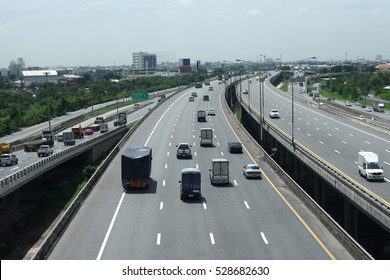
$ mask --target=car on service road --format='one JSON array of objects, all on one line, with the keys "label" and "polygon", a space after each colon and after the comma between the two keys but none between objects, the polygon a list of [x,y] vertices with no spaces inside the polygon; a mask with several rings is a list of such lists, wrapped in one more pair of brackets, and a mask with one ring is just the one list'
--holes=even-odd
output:
[{"label": "car on service road", "polygon": [[262,178],[262,174],[260,169],[258,165],[256,164],[246,164],[243,168],[243,175],[247,178]]}]

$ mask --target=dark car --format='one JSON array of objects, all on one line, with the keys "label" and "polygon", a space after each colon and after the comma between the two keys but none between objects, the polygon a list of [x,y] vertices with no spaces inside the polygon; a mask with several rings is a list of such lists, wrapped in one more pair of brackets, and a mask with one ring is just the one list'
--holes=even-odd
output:
[{"label": "dark car", "polygon": [[242,153],[242,144],[239,142],[237,141],[233,141],[228,143],[228,151],[231,153]]}]

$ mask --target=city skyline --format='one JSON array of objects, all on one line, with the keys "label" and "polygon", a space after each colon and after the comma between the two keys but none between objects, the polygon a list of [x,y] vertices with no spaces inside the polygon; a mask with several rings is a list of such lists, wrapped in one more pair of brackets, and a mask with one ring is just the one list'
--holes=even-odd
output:
[{"label": "city skyline", "polygon": [[0,34],[3,39],[0,68],[7,68],[11,60],[21,57],[26,61],[26,67],[43,66],[65,66],[96,65],[107,66],[132,64],[132,53],[141,52],[157,53],[153,50],[174,50],[176,60],[187,57],[194,61],[199,60],[205,62],[242,59],[255,61],[264,56],[285,61],[292,61],[314,56],[321,61],[333,60],[337,61],[363,59],[373,61],[378,54],[385,60],[390,59],[390,51],[387,47],[390,42],[386,29],[390,22],[390,2],[382,0],[307,1],[274,1],[250,0],[242,1],[170,0],[166,1],[150,0],[138,2],[120,0],[108,1],[76,1],[56,2],[45,0],[37,0],[32,3],[22,0],[9,2],[1,0],[1,8]]}]

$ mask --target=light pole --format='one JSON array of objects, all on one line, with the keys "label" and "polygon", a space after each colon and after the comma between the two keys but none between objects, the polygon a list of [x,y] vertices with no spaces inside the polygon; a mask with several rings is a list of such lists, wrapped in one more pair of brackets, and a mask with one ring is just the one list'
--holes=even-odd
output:
[{"label": "light pole", "polygon": [[46,89],[48,108],[48,116],[49,130],[52,135],[51,121],[50,106],[49,94],[48,89],[48,74],[51,72],[43,72],[43,73],[46,77]]},{"label": "light pole", "polygon": [[[291,86],[291,90],[292,106],[292,122],[291,120],[292,126],[292,131],[291,136],[292,134],[291,146],[292,144],[293,149],[295,149],[294,128],[294,62],[292,65]],[[295,62],[300,62],[312,59],[316,59],[316,57],[312,56],[314,57],[311,57],[303,59],[297,61]]]}]

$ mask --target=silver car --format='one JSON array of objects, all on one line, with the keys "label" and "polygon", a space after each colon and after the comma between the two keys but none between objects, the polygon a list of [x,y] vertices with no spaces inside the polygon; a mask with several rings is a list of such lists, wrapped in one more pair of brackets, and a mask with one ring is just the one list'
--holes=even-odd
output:
[{"label": "silver car", "polygon": [[176,144],[177,149],[177,153],[176,154],[177,158],[184,158],[182,157],[188,158],[192,158],[191,149],[191,145],[190,145],[187,143],[181,143],[177,145]]},{"label": "silver car", "polygon": [[2,154],[0,157],[0,165],[13,165],[18,163],[18,157],[14,154]]},{"label": "silver car", "polygon": [[260,169],[258,165],[256,164],[246,164],[244,167],[243,171],[243,175],[247,178],[262,178],[262,174]]}]

